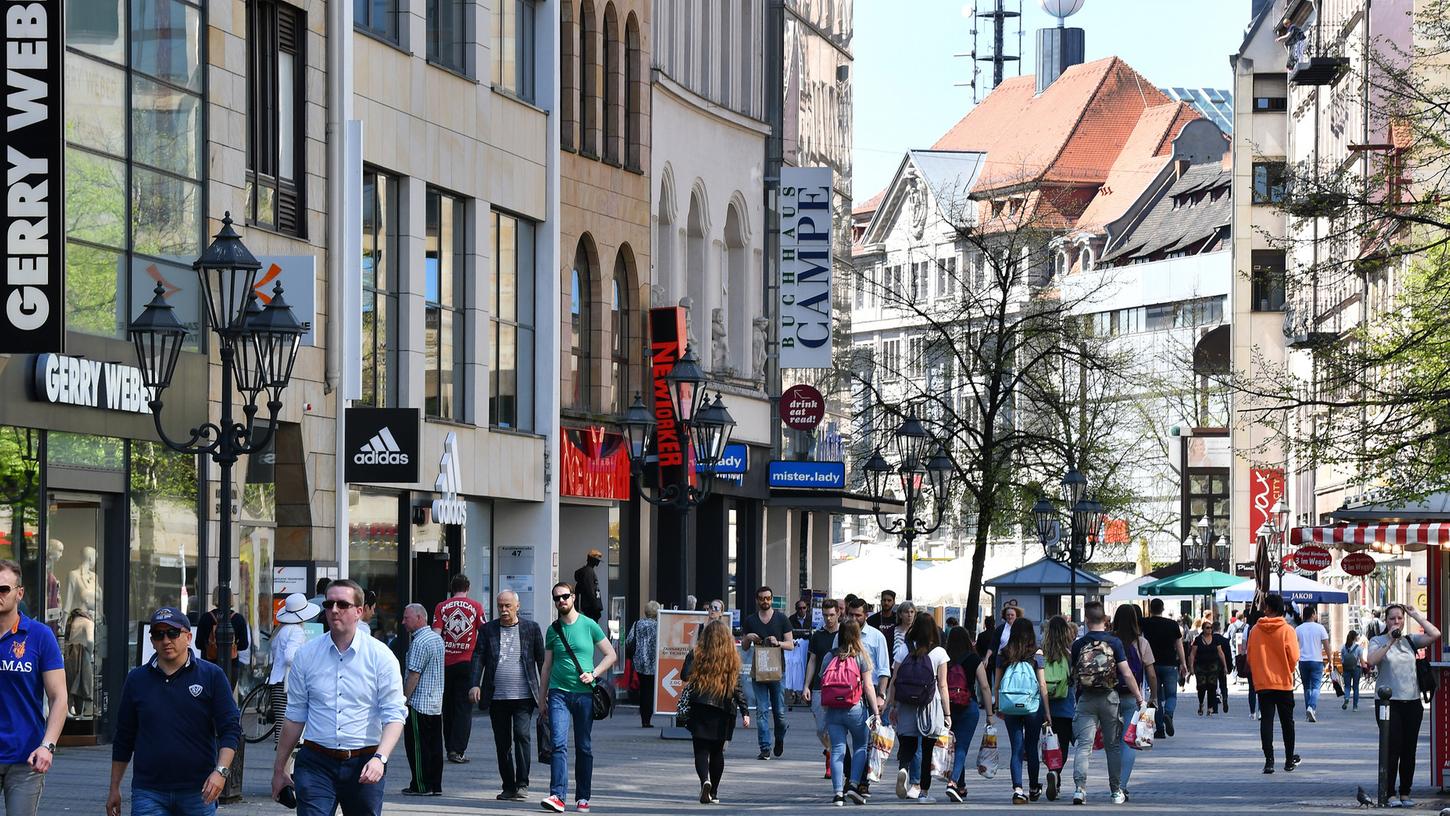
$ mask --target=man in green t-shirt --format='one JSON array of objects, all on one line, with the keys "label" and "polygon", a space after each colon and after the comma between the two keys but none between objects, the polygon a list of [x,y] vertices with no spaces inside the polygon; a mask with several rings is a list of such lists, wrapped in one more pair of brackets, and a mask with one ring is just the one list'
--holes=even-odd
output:
[{"label": "man in green t-shirt", "polygon": [[[571,723],[574,732],[576,760],[576,807],[579,812],[589,813],[592,776],[592,740],[593,704],[592,689],[597,676],[604,677],[616,659],[615,651],[597,622],[576,612],[573,585],[559,581],[551,590],[559,618],[545,632],[545,650],[539,706],[547,713],[552,744],[550,796],[540,803],[547,811],[564,812],[567,789],[568,761],[566,751]],[[596,663],[595,656],[596,647],[603,657]]]}]

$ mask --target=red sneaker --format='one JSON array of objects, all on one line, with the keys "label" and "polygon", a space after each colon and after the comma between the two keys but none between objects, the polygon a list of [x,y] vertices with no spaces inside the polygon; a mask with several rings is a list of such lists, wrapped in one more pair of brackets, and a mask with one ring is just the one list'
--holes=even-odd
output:
[{"label": "red sneaker", "polygon": [[541,807],[546,810],[559,813],[565,812],[566,806],[564,801],[556,795],[552,795],[541,801]]}]

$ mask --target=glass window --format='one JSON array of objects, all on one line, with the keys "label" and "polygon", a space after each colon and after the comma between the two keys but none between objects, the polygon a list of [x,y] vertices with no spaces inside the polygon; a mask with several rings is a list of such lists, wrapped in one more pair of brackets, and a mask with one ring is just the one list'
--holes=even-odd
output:
[{"label": "glass window", "polygon": [[630,350],[629,323],[630,313],[628,296],[624,281],[626,280],[623,258],[616,263],[616,271],[612,284],[611,307],[611,381],[614,413],[623,414],[633,398],[629,388],[629,370]]},{"label": "glass window", "polygon": [[493,255],[492,319],[492,364],[490,368],[489,423],[498,427],[534,430],[534,252],[535,228],[533,223],[495,211],[492,215]]},{"label": "glass window", "polygon": [[393,323],[397,312],[397,283],[398,218],[397,209],[398,183],[397,178],[366,168],[363,181],[362,274],[362,363],[361,404],[386,408],[396,403],[396,349]]},{"label": "glass window", "polygon": [[425,413],[430,416],[456,420],[463,420],[464,316],[465,242],[466,232],[464,200],[431,188],[427,192],[427,240],[425,248]]},{"label": "glass window", "polygon": [[1279,311],[1285,308],[1285,252],[1281,250],[1254,250],[1251,256],[1252,268],[1251,272],[1252,294],[1251,309],[1255,311]]},{"label": "glass window", "polygon": [[526,101],[534,102],[534,48],[535,0],[499,0],[498,8],[491,16],[491,39],[492,84]]},{"label": "glass window", "polygon": [[1285,162],[1256,162],[1252,164],[1253,181],[1252,204],[1276,204],[1281,202],[1285,196],[1287,187],[1287,168]]},{"label": "glass window", "polygon": [[304,199],[305,153],[304,80],[306,19],[303,10],[272,0],[256,0],[248,4],[248,93],[249,127],[247,190],[249,222],[305,237]]},{"label": "glass window", "polygon": [[593,330],[592,307],[593,295],[591,285],[592,271],[586,246],[582,240],[577,248],[573,267],[571,271],[569,326],[570,346],[570,357],[569,370],[571,386],[569,406],[587,411],[591,406],[591,382],[590,371],[593,354],[592,334]]},{"label": "glass window", "polygon": [[130,501],[130,620],[144,620],[160,606],[176,606],[184,612],[209,610],[206,599],[198,597],[198,473],[196,456],[175,453],[161,443],[133,442],[131,448]]},{"label": "glass window", "polygon": [[39,458],[42,431],[12,427],[0,427],[0,559],[14,560],[21,565],[21,581],[27,588],[27,598],[22,601],[23,612],[32,617],[55,621],[60,616],[59,584],[51,575],[42,580],[38,513],[40,483]]},{"label": "glass window", "polygon": [[427,57],[429,61],[461,73],[467,73],[466,50],[468,43],[466,24],[467,4],[462,0],[427,0]]},{"label": "glass window", "polygon": [[399,13],[397,0],[353,0],[355,27],[389,42],[397,43],[400,39],[398,25]]},{"label": "glass window", "polygon": [[201,73],[199,31],[200,9],[174,0],[133,0],[131,22],[133,31],[131,52],[133,69],[176,86],[195,92],[201,92]]},{"label": "glass window", "polygon": [[375,616],[369,623],[373,637],[385,640],[396,633],[401,617],[401,589],[398,576],[399,554],[399,497],[398,493],[366,491],[354,488],[349,491],[349,576],[366,590],[376,591],[378,598]]}]

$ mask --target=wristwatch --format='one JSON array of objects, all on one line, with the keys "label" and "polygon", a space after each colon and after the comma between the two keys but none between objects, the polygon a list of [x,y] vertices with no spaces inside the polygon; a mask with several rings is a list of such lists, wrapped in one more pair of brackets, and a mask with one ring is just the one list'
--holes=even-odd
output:
[{"label": "wristwatch", "polygon": [[214,772],[220,775],[225,779],[229,780],[232,772],[230,767],[221,765],[214,768]]},{"label": "wristwatch", "polygon": [[386,767],[388,761],[388,757],[381,753],[376,753],[370,758],[377,759]]},{"label": "wristwatch", "polygon": [[56,750],[56,743],[52,742],[45,742],[40,747],[44,748],[50,753],[54,754]]}]

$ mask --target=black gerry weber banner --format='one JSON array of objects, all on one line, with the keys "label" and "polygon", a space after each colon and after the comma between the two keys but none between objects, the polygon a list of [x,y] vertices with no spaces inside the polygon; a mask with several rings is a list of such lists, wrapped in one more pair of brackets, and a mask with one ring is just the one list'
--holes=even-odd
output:
[{"label": "black gerry weber banner", "polygon": [[3,280],[0,295],[0,353],[42,353],[64,351],[65,328],[63,71],[64,52],[62,3],[57,0],[7,0],[5,7],[7,100]]}]

